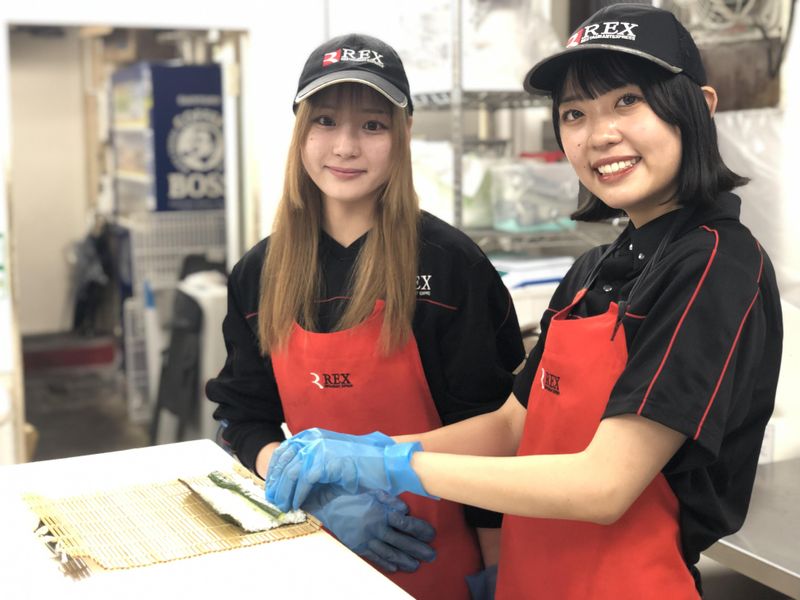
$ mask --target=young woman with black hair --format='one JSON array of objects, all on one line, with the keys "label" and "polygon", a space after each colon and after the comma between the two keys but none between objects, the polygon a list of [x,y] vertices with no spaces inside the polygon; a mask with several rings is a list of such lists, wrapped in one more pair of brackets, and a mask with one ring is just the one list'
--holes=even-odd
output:
[{"label": "young woman with black hair", "polygon": [[542,320],[542,334],[503,408],[433,432],[395,438],[397,443],[377,451],[355,438],[331,439],[328,432],[304,432],[286,442],[273,456],[266,495],[282,506],[301,504],[309,491],[336,488],[357,490],[373,488],[432,495],[504,512],[497,597],[565,600],[662,598],[672,600],[698,598],[702,589],[695,565],[701,551],[741,526],[746,513],[765,427],[772,411],[781,357],[782,321],[775,275],[766,252],[739,219],[740,199],[730,191],[748,181],[726,168],[718,151],[713,116],[718,96],[707,84],[701,57],[691,37],[670,12],[626,2],[601,9],[573,34],[565,50],[537,64],[525,79],[527,91],[553,96],[553,124],[564,152],[589,195],[573,217],[592,221],[625,214],[631,223],[616,241],[581,255],[558,288]]}]

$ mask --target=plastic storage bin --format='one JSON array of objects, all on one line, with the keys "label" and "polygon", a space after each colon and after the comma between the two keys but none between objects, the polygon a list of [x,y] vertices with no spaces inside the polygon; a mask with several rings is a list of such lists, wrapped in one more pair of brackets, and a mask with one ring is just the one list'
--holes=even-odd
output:
[{"label": "plastic storage bin", "polygon": [[523,159],[498,163],[491,167],[493,224],[496,230],[511,232],[529,232],[558,230],[574,228],[574,223],[568,217],[577,207],[578,181],[571,166],[566,162],[543,162]]}]

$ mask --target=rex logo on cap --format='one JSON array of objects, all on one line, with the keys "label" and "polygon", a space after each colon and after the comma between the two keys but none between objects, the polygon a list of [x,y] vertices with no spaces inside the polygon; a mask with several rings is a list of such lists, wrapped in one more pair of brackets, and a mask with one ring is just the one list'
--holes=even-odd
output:
[{"label": "rex logo on cap", "polygon": [[585,42],[597,39],[623,39],[633,41],[637,40],[634,30],[639,24],[616,21],[608,21],[600,23],[589,25],[578,30],[568,40],[566,46],[567,48],[575,46]]},{"label": "rex logo on cap", "polygon": [[374,50],[365,49],[358,51],[348,48],[340,48],[334,51],[325,53],[322,62],[322,67],[327,67],[340,62],[358,62],[362,63],[366,62],[374,64],[382,68],[384,67],[382,60],[383,56]]}]

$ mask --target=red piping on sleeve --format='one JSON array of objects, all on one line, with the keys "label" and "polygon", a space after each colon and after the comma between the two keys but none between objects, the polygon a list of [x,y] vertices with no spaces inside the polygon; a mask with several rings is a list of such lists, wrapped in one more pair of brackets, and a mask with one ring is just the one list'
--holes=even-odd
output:
[{"label": "red piping on sleeve", "polygon": [[418,303],[419,302],[424,302],[428,303],[445,308],[450,310],[457,311],[458,309],[457,307],[448,305],[435,301],[428,299],[421,298],[417,298]]},{"label": "red piping on sleeve", "polygon": [[[742,319],[720,374],[713,392],[693,438],[697,440],[708,414],[709,413],[728,367],[733,353],[738,343],[742,330],[751,310],[757,299],[760,291],[758,286],[756,292]],[[757,247],[761,255],[761,259],[757,281],[760,284],[763,269],[763,255],[760,245],[756,242]]]},{"label": "red piping on sleeve", "polygon": [[640,405],[637,411],[637,415],[641,415],[645,405],[654,386],[668,358],[677,336],[687,315],[693,304],[706,278],[717,252],[719,241],[719,235],[717,231],[710,229],[705,225],[700,227],[714,234],[715,238],[714,246],[711,253],[704,271],[696,286],[694,291],[681,316],[668,345],[667,349],[657,370],[651,381]]},{"label": "red piping on sleeve", "polygon": [[[341,296],[343,297],[335,297],[314,301],[317,303],[324,303],[336,300],[348,300],[351,298],[347,297]],[[249,319],[257,316],[259,312],[252,312],[245,315],[245,319]]]},{"label": "red piping on sleeve", "polygon": [[314,301],[320,304],[325,303],[337,300],[350,300],[351,298],[352,297],[342,296],[337,296],[335,297],[328,298],[324,299]]}]

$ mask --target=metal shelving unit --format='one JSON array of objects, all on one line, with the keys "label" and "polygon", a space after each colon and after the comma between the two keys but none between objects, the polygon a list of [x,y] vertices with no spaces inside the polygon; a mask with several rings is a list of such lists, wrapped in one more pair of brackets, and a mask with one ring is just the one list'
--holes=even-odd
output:
[{"label": "metal shelving unit", "polygon": [[[547,104],[540,99],[521,90],[518,92],[500,91],[461,90],[461,109],[504,108],[527,108]],[[453,90],[448,91],[421,93],[413,96],[415,107],[430,110],[449,110],[453,105]]]},{"label": "metal shelving unit", "polygon": [[453,224],[467,233],[488,252],[495,251],[513,252],[533,256],[550,256],[567,253],[575,256],[594,246],[612,241],[624,225],[619,223],[606,224],[577,223],[574,229],[555,229],[551,231],[511,233],[492,229],[465,229],[463,222],[462,160],[466,148],[479,147],[497,152],[505,147],[507,140],[499,140],[490,135],[488,139],[467,139],[464,135],[464,111],[469,110],[484,110],[487,122],[491,124],[495,111],[502,109],[521,109],[549,105],[549,101],[541,97],[533,96],[521,89],[517,91],[465,90],[463,86],[462,21],[463,17],[462,0],[452,0],[451,7],[452,38],[451,42],[452,84],[450,90],[419,93],[413,96],[415,110],[440,111],[450,111],[451,129],[450,136],[453,152]]},{"label": "metal shelving unit", "polygon": [[463,123],[464,111],[474,109],[488,111],[490,120],[495,110],[503,108],[522,108],[545,105],[545,101],[525,93],[522,89],[518,91],[497,91],[463,90],[462,65],[463,61],[462,48],[462,0],[451,0],[451,18],[452,38],[451,42],[452,82],[450,90],[428,92],[414,95],[413,99],[416,110],[451,111],[451,141],[453,149],[453,205],[454,225],[459,228],[463,228],[462,183],[463,170],[462,161],[466,146],[502,147],[502,141],[494,139],[478,140],[465,140]]},{"label": "metal shelving unit", "polygon": [[597,223],[577,222],[574,229],[557,230],[532,233],[511,233],[490,229],[464,229],[481,247],[486,253],[510,253],[543,258],[559,256],[577,256],[583,252],[598,245],[610,243],[618,236],[627,224],[626,218],[609,223]]}]

